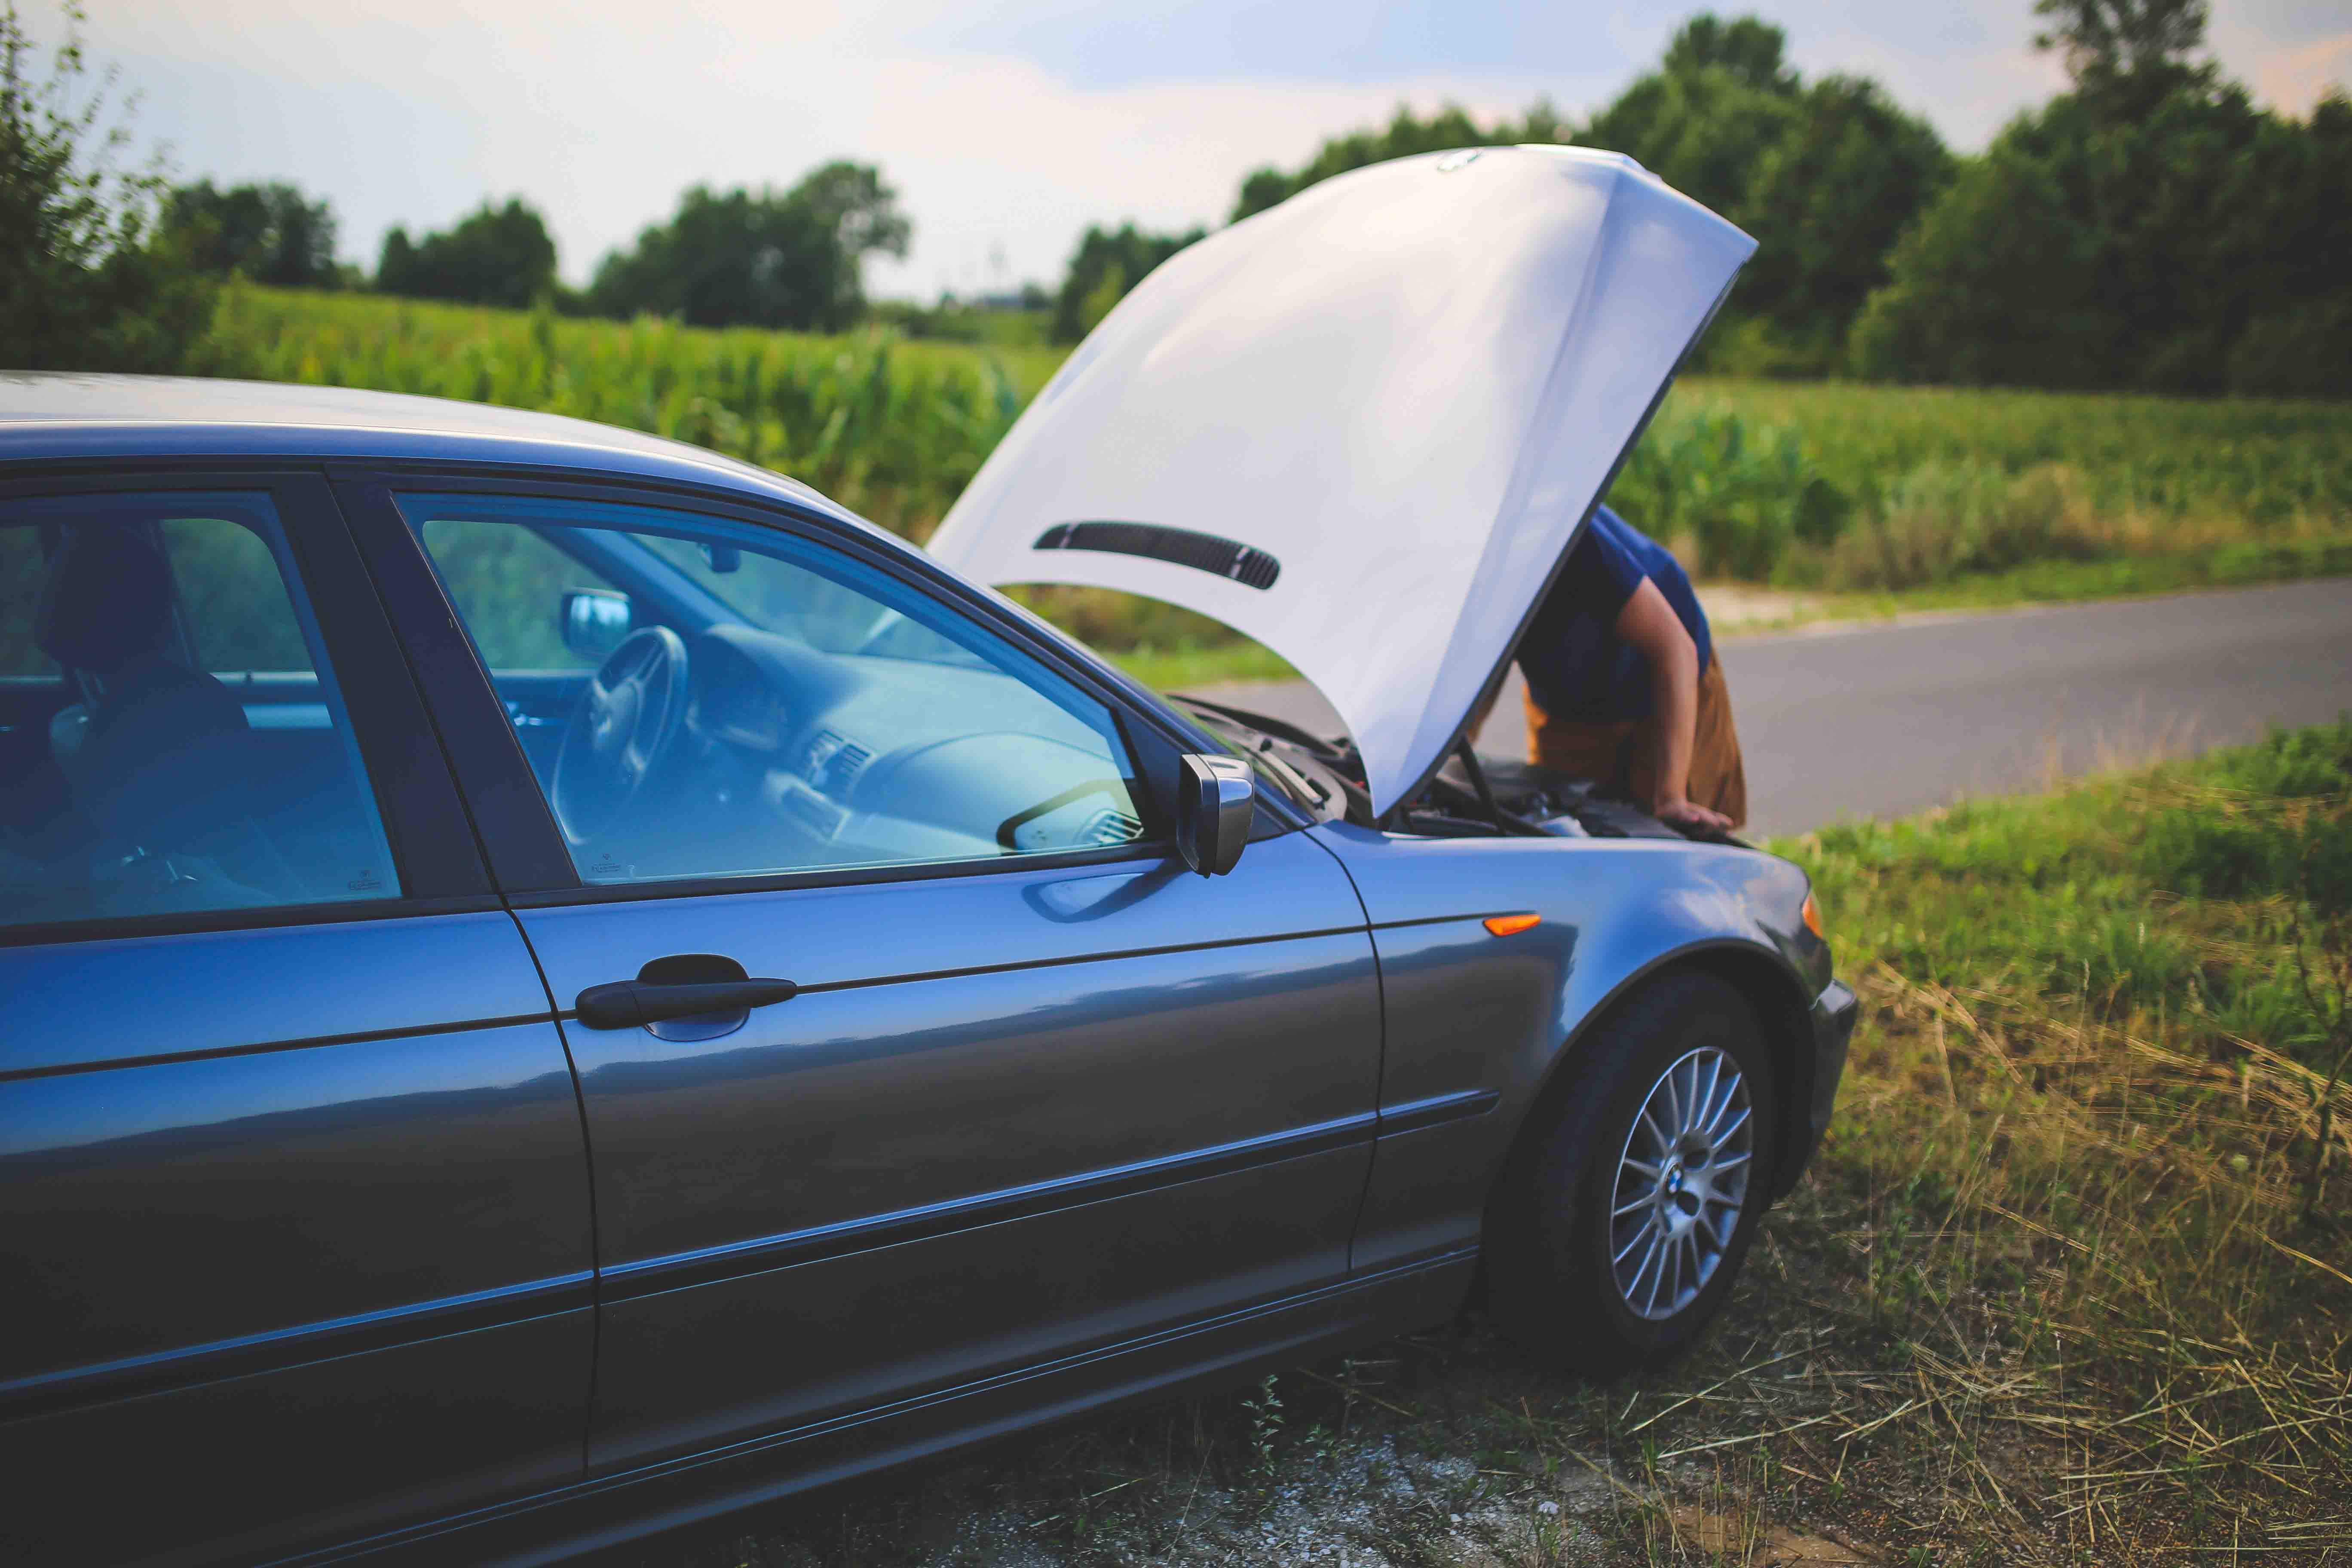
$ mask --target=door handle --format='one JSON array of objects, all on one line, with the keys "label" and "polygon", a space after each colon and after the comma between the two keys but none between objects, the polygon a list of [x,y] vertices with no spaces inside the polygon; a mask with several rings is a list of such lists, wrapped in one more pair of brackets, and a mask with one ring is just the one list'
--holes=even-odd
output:
[{"label": "door handle", "polygon": [[582,1025],[597,1029],[624,1029],[686,1016],[737,1012],[791,1000],[799,991],[793,982],[765,977],[718,982],[673,984],[635,980],[602,984],[583,989],[576,998],[576,1015]]}]

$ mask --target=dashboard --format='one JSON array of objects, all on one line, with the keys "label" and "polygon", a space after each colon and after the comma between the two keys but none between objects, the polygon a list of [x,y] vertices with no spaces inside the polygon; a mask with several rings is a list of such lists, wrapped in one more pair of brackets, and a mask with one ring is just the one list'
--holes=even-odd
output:
[{"label": "dashboard", "polygon": [[642,876],[710,873],[715,854],[734,872],[811,869],[886,862],[957,860],[1119,846],[1145,837],[1119,744],[1023,681],[990,668],[885,656],[819,652],[796,640],[738,625],[717,625],[689,642],[688,700],[680,733],[657,786],[672,804],[665,810],[633,813],[622,860]]}]

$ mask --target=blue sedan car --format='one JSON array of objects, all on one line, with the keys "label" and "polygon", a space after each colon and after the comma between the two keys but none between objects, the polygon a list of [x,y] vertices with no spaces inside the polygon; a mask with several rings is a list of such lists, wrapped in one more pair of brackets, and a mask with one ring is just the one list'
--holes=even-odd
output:
[{"label": "blue sedan car", "polygon": [[[1740,845],[1691,843],[1566,781],[1483,768],[1452,733],[1400,752],[1374,713],[1345,742],[1152,693],[1002,598],[790,480],[689,447],[558,418],[389,395],[206,382],[0,377],[0,1289],[11,1331],[0,1340],[0,1550],[31,1562],[544,1559],[713,1516],[875,1466],[1444,1320],[1473,1289],[1537,1361],[1611,1374],[1685,1347],[1723,1302],[1765,1207],[1795,1181],[1828,1118],[1853,1015],[1795,868]],[[1100,555],[1249,592],[1286,536],[1055,514],[1039,555]]]}]

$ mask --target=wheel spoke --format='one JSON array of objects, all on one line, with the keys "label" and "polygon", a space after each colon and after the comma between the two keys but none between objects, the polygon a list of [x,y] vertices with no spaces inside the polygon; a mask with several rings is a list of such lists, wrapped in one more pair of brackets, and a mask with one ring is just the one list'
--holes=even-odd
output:
[{"label": "wheel spoke", "polygon": [[1630,1276],[1624,1277],[1623,1290],[1629,1305],[1652,1267],[1657,1260],[1657,1238],[1654,1229],[1645,1228],[1638,1238],[1644,1244],[1642,1254]]},{"label": "wheel spoke", "polygon": [[1711,1134],[1716,1144],[1719,1146],[1728,1142],[1748,1120],[1753,1106],[1742,1104],[1739,1108],[1738,1114],[1731,1119],[1727,1125]]},{"label": "wheel spoke", "polygon": [[1736,1068],[1727,1069],[1717,1100],[1710,1109],[1706,1123],[1707,1135],[1711,1141],[1719,1142],[1721,1135],[1718,1129],[1732,1110],[1745,1097],[1745,1085]]},{"label": "wheel spoke", "polygon": [[1647,1223],[1636,1227],[1632,1237],[1622,1248],[1616,1252],[1612,1258],[1612,1268],[1622,1263],[1629,1255],[1646,1238],[1654,1234],[1654,1226]]},{"label": "wheel spoke", "polygon": [[1692,1122],[1695,1128],[1703,1129],[1712,1122],[1715,1113],[1716,1097],[1722,1089],[1725,1058],[1718,1053],[1711,1055],[1706,1065],[1708,1074],[1703,1091],[1699,1094],[1696,1111]]},{"label": "wheel spoke", "polygon": [[1611,1216],[1612,1221],[1632,1213],[1637,1212],[1649,1206],[1652,1201],[1648,1194],[1644,1194],[1613,1210]]}]

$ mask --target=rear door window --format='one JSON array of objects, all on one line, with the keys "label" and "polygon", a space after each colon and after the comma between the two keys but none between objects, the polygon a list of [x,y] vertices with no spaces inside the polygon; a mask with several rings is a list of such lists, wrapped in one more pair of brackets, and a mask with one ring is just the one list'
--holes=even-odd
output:
[{"label": "rear door window", "polygon": [[396,898],[401,885],[341,697],[271,499],[260,492],[158,492],[0,500],[0,926]]}]

